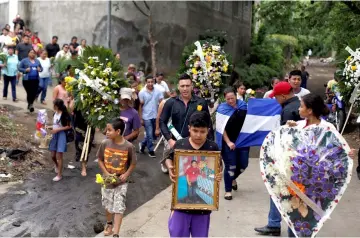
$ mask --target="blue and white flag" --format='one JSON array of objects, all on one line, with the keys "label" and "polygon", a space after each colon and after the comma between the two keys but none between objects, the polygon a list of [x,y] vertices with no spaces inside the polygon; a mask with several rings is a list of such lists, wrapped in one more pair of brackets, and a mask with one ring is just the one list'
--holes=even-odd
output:
[{"label": "blue and white flag", "polygon": [[[280,121],[281,107],[275,99],[250,99],[247,106],[247,112],[244,123],[235,144],[237,148],[245,147],[258,146],[262,145],[265,138],[269,132],[276,129],[280,127]],[[229,105],[229,107],[225,106],[219,107],[217,111],[216,118],[216,142],[221,149],[222,141],[222,137],[227,123],[229,119],[232,115],[236,109],[231,110]]]}]

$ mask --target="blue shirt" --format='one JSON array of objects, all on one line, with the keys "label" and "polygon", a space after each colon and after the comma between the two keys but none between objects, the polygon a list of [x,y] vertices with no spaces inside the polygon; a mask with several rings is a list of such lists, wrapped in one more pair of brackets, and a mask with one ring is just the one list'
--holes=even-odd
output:
[{"label": "blue shirt", "polygon": [[157,113],[159,102],[164,97],[162,92],[154,88],[151,92],[145,87],[139,93],[139,98],[141,103],[143,103],[142,108],[142,119],[145,120],[155,119],[157,117]]},{"label": "blue shirt", "polygon": [[[26,59],[21,60],[20,64],[18,68],[20,72],[24,73],[24,77],[23,80],[34,80],[39,79],[39,72],[37,71],[37,67],[40,67],[40,71],[44,70],[43,69],[39,60],[38,59],[34,59],[34,63],[31,62],[29,58],[24,58]],[[26,72],[27,67],[28,68],[30,68],[30,72]]]},{"label": "blue shirt", "polygon": [[2,72],[3,74],[11,77],[16,76],[18,69],[17,70],[18,62],[18,56],[14,54],[12,55],[7,55],[7,66],[2,68]]}]

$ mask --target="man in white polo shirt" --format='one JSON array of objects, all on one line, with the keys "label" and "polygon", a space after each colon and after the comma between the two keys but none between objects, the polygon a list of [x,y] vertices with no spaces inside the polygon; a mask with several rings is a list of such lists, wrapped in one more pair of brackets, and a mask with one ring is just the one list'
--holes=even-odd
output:
[{"label": "man in white polo shirt", "polygon": [[294,70],[289,73],[289,82],[293,89],[295,96],[299,97],[300,100],[301,98],[301,97],[310,93],[310,91],[306,89],[301,87],[301,78],[302,72],[299,70]]}]

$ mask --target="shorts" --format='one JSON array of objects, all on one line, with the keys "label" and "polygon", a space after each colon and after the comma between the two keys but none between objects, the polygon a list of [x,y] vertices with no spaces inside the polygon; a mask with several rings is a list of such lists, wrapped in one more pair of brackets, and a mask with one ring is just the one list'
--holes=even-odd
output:
[{"label": "shorts", "polygon": [[114,188],[109,189],[102,187],[102,204],[109,213],[116,214],[124,214],[124,213],[126,209],[126,203],[125,205],[128,185],[128,183],[124,183]]},{"label": "shorts", "polygon": [[66,135],[65,131],[61,131],[53,135],[51,140],[49,144],[49,150],[53,152],[55,151],[56,152],[63,153],[67,151],[67,142]]}]

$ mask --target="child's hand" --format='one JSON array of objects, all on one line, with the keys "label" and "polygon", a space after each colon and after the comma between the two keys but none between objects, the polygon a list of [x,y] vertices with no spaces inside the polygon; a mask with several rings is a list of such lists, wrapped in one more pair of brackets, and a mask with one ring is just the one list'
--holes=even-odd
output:
[{"label": "child's hand", "polygon": [[354,159],[355,154],[354,153],[355,149],[351,148],[349,153],[348,154],[351,159]]},{"label": "child's hand", "polygon": [[217,182],[221,182],[222,181],[223,173],[221,172],[217,174],[216,173],[215,179]]},{"label": "child's hand", "polygon": [[290,127],[294,127],[298,125],[297,124],[296,122],[292,120],[288,120],[286,124]]},{"label": "child's hand", "polygon": [[168,167],[169,176],[170,180],[174,183],[176,182],[176,177],[177,177],[174,172],[174,167],[175,166],[171,165],[166,166]]},{"label": "child's hand", "polygon": [[126,182],[129,176],[127,173],[123,173],[125,174],[120,175],[120,177],[119,177],[121,181],[122,182]]}]

